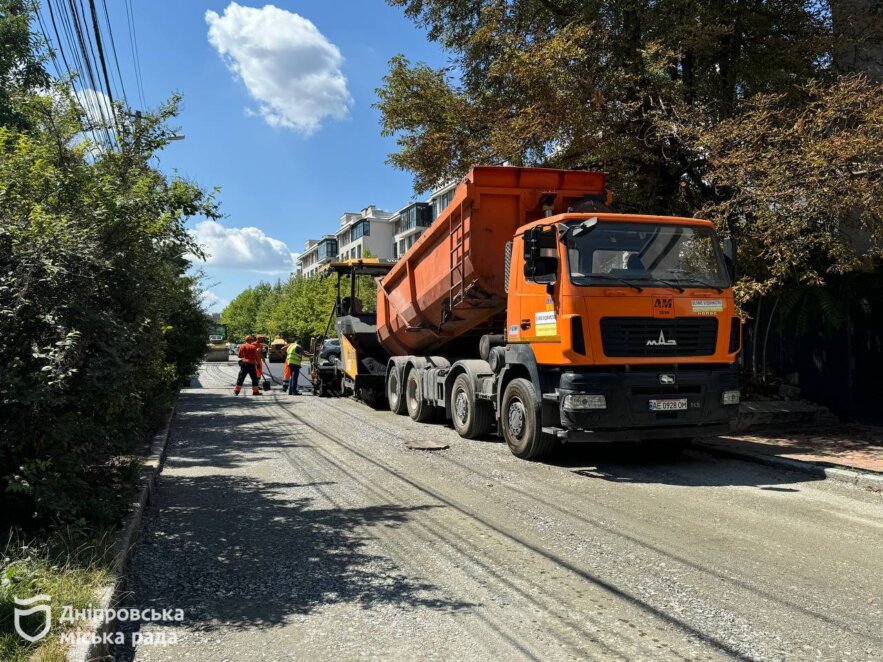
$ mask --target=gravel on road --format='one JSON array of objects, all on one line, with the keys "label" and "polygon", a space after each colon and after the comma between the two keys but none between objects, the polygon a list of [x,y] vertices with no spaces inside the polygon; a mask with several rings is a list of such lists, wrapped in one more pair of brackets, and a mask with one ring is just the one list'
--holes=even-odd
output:
[{"label": "gravel on road", "polygon": [[[883,495],[768,467],[690,452],[672,458],[630,445],[562,447],[547,463],[517,460],[499,439],[464,440],[445,424],[421,424],[350,400],[286,395],[276,389],[262,396],[232,396],[233,365],[205,364],[192,387],[182,392],[163,474],[132,565],[130,608],[184,609],[183,622],[132,624],[143,634],[174,634],[178,643],[115,650],[116,659],[154,660],[583,659],[883,659]],[[432,441],[449,447],[438,451],[408,450],[411,441]]]}]

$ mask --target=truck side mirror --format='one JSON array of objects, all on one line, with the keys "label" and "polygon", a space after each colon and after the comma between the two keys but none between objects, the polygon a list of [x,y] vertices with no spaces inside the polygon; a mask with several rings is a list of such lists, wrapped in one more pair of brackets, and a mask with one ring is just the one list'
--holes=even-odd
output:
[{"label": "truck side mirror", "polygon": [[736,276],[736,244],[734,238],[728,237],[722,241],[723,252],[726,265],[731,282],[735,282]]},{"label": "truck side mirror", "polygon": [[548,284],[554,283],[557,277],[558,263],[558,240],[555,228],[545,228],[537,227],[524,232],[523,238],[524,244],[524,276],[529,281]]}]

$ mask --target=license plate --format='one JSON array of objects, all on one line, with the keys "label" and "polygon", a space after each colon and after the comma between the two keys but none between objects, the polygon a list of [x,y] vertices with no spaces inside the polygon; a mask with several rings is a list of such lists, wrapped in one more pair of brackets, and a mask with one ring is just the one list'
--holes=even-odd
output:
[{"label": "license plate", "polygon": [[688,401],[685,397],[680,399],[653,399],[649,400],[649,407],[650,411],[676,411],[687,410],[688,406]]}]

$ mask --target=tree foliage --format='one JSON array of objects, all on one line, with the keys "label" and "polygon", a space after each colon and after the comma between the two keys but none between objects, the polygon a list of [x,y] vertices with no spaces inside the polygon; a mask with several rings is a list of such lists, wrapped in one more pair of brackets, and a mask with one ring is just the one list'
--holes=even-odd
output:
[{"label": "tree foliage", "polygon": [[401,7],[451,54],[452,68],[434,70],[422,64],[412,65],[402,56],[393,59],[384,86],[378,92],[384,133],[397,136],[400,150],[389,158],[394,165],[412,171],[419,191],[463,175],[471,164],[504,163],[607,170],[618,198],[629,207],[660,212],[690,212],[710,194],[704,182],[704,161],[693,145],[671,129],[671,121],[700,107],[705,118],[713,122],[737,113],[743,100],[759,92],[775,91],[812,78],[829,35],[824,19],[803,0],[780,0],[770,3],[717,0],[521,0],[514,2],[459,0],[389,0],[390,4]]},{"label": "tree foliage", "polygon": [[220,322],[227,325],[228,338],[235,342],[239,341],[247,335],[256,332],[258,312],[271,287],[268,283],[261,283],[256,286],[247,288],[233,299],[225,308],[220,315]]},{"label": "tree foliage", "polygon": [[[199,305],[195,279],[187,275],[187,254],[200,252],[183,226],[194,215],[217,216],[214,200],[193,183],[164,175],[148,162],[171,134],[168,123],[177,113],[177,98],[136,124],[120,112],[119,149],[103,150],[89,140],[70,88],[62,81],[29,90],[8,77],[0,80],[8,107],[0,118],[0,347],[6,368],[0,387],[0,522],[36,525],[53,518],[109,518],[115,516],[121,486],[112,459],[137,444],[181,382],[192,374],[203,353],[208,320]],[[5,2],[0,27],[13,20],[11,53],[21,61],[20,74],[35,61],[29,34]]]},{"label": "tree foliage", "polygon": [[[332,337],[337,334],[333,322],[329,325],[337,295],[336,277],[315,276],[308,278],[296,274],[287,281],[274,284],[263,283],[247,288],[231,301],[221,314],[221,322],[228,325],[228,332],[234,341],[240,341],[248,334],[264,334],[271,337],[280,336],[288,340],[298,340],[305,345],[314,337],[327,336]],[[376,311],[377,285],[371,276],[358,276],[355,294],[361,303],[361,309],[365,311]],[[348,277],[342,277],[340,286],[342,298],[349,296],[351,290]],[[365,259],[373,257],[370,251],[365,251]]]},{"label": "tree foliage", "polygon": [[883,255],[883,86],[871,84],[861,75],[850,75],[828,85],[815,82],[793,93],[800,98],[797,104],[778,95],[756,95],[742,114],[701,133],[711,166],[709,180],[721,194],[719,200],[711,202],[701,212],[722,222],[725,231],[739,237],[746,277],[740,283],[742,298],[749,299],[789,284],[818,286],[826,283],[830,276],[873,267],[874,259]]},{"label": "tree foliage", "polygon": [[[315,277],[307,278],[297,275],[284,283],[278,282],[274,285],[263,283],[246,289],[230,302],[221,315],[221,322],[227,324],[232,339],[240,341],[245,335],[259,333],[272,337],[280,336],[288,340],[298,340],[303,343],[308,343],[310,339],[324,334],[333,308],[336,295],[335,279]],[[327,333],[331,336],[335,335],[333,323]]]},{"label": "tree foliage", "polygon": [[709,216],[740,241],[743,281],[739,291],[743,301],[780,287],[825,282],[825,274],[844,273],[880,253],[879,163],[883,162],[883,141],[879,135],[883,23],[866,0],[748,2],[735,0],[392,0],[450,54],[450,67],[436,69],[395,56],[378,94],[384,134],[396,137],[399,148],[388,161],[413,173],[417,191],[455,179],[477,164],[537,165],[607,171],[620,211]]},{"label": "tree foliage", "polygon": [[0,0],[0,81],[0,126],[7,126],[17,128],[26,128],[29,121],[27,115],[17,106],[22,97],[48,85],[49,78],[41,63],[37,41],[30,31],[31,3],[24,0]]}]

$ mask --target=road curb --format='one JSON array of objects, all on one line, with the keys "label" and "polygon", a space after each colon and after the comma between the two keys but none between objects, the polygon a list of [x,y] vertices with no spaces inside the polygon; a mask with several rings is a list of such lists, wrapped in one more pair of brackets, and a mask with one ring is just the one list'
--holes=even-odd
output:
[{"label": "road curb", "polygon": [[876,474],[853,469],[843,468],[815,462],[805,461],[726,448],[701,440],[696,443],[697,448],[712,455],[748,461],[776,468],[792,470],[843,483],[851,484],[872,491],[883,492],[883,475]]},{"label": "road curb", "polygon": [[[140,486],[136,500],[132,504],[132,510],[127,516],[113,546],[113,561],[111,569],[112,582],[101,591],[98,609],[107,610],[115,607],[121,602],[126,586],[126,569],[137,542],[146,509],[151,502],[156,485],[156,478],[161,471],[165,458],[172,424],[176,414],[176,402],[174,402],[163,426],[153,437],[148,454],[144,461],[140,478]],[[90,662],[104,658],[107,654],[107,646],[103,643],[93,643],[92,640],[101,639],[114,623],[102,620],[85,630],[80,630],[76,633],[83,636],[67,652],[67,662]]]}]

